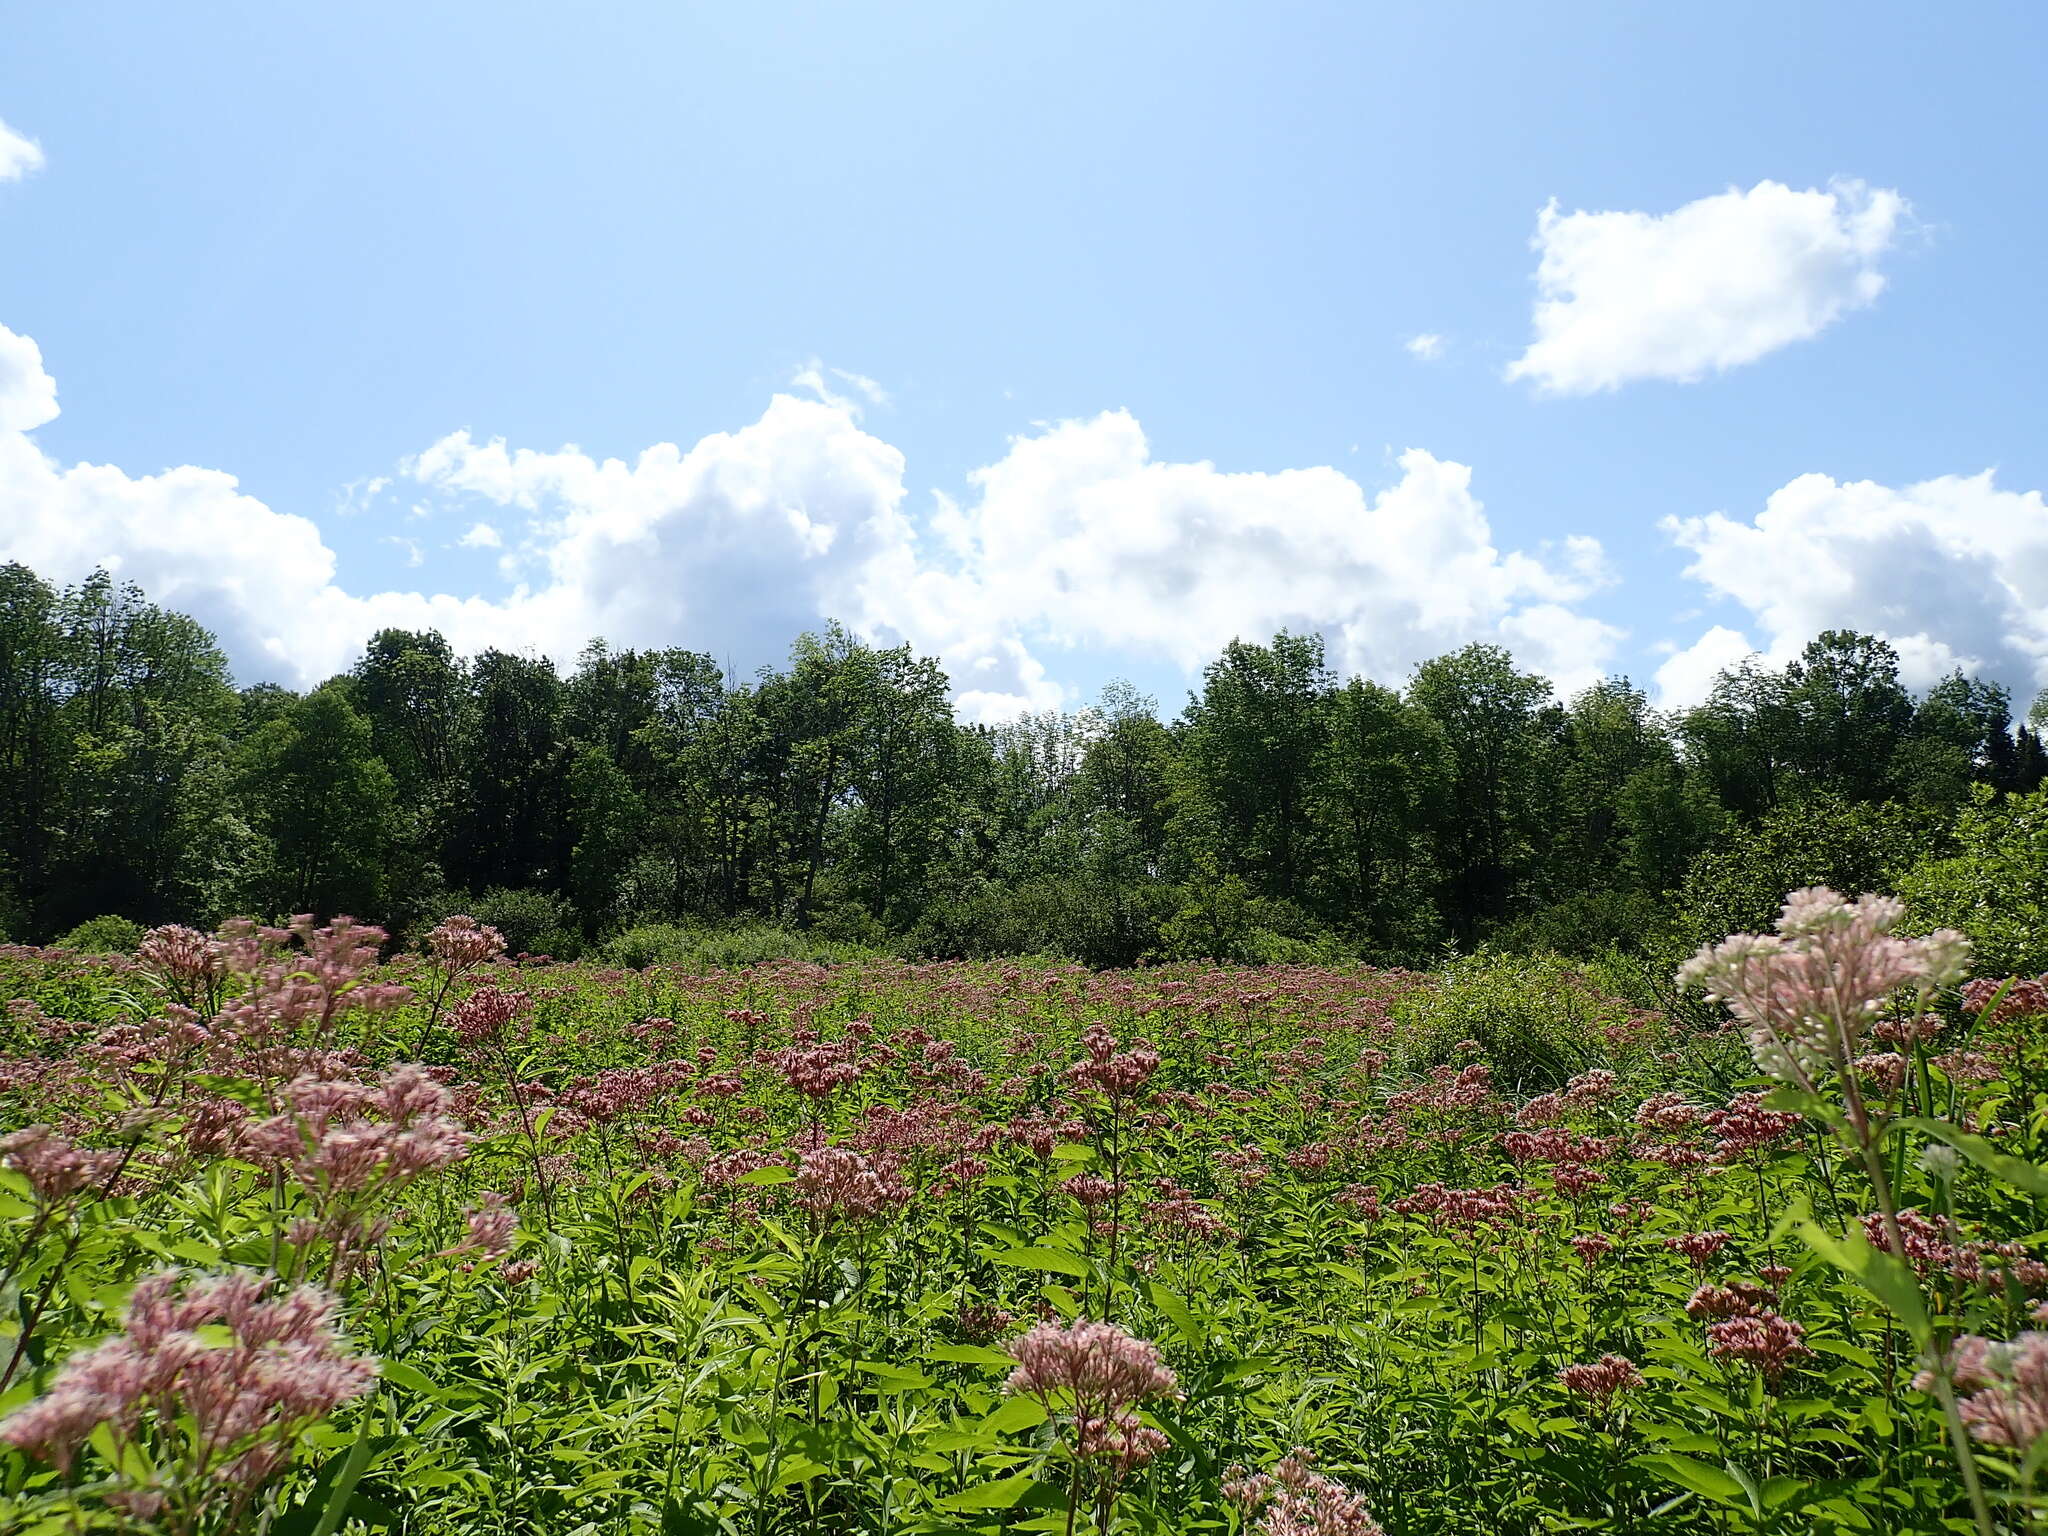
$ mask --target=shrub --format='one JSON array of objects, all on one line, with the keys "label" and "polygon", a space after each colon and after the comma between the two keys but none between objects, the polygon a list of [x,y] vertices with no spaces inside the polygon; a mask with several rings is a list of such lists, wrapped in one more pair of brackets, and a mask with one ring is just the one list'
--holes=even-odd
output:
[{"label": "shrub", "polygon": [[1626,1003],[1598,990],[1583,972],[1556,955],[1526,956],[1484,951],[1448,963],[1436,983],[1406,994],[1393,1009],[1413,1067],[1421,1068],[1470,1060],[1457,1049],[1462,1041],[1476,1040],[1499,1085],[1523,1092],[1547,1091],[1610,1056],[1601,1026],[1618,1022],[1631,1011]]},{"label": "shrub", "polygon": [[140,924],[122,916],[109,914],[96,917],[78,925],[56,941],[59,947],[91,953],[106,954],[133,951],[145,931]]},{"label": "shrub", "polygon": [[602,947],[605,959],[612,964],[635,970],[658,964],[698,970],[719,968],[732,969],[778,960],[832,963],[879,957],[880,951],[817,934],[768,924],[747,924],[723,929],[661,923],[641,923],[629,928]]},{"label": "shrub", "polygon": [[582,947],[575,911],[567,902],[540,891],[496,887],[475,898],[465,898],[459,893],[450,893],[450,912],[462,911],[499,930],[506,940],[507,954],[546,954],[559,959],[576,958]]}]

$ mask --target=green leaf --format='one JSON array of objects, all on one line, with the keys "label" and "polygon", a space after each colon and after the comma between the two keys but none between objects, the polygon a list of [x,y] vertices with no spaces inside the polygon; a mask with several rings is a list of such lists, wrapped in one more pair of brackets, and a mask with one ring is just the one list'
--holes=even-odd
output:
[{"label": "green leaf", "polygon": [[1948,1144],[2002,1182],[2036,1196],[2048,1196],[2048,1169],[2000,1152],[1985,1138],[1967,1133],[1944,1121],[1916,1117],[1902,1120],[1898,1123]]},{"label": "green leaf", "polygon": [[1029,1397],[1013,1397],[986,1416],[976,1427],[978,1431],[999,1434],[1034,1428],[1045,1421],[1048,1416],[1046,1409],[1037,1399]]},{"label": "green leaf", "polygon": [[333,1536],[349,1506],[357,1484],[369,1463],[373,1444],[370,1431],[375,1415],[366,1412],[356,1440],[347,1454],[317,1522],[311,1529],[309,1536]]},{"label": "green leaf", "polygon": [[1633,1463],[1672,1483],[1708,1498],[1740,1508],[1749,1506],[1749,1497],[1741,1482],[1725,1470],[1694,1458],[1673,1453],[1658,1453],[1634,1458]]},{"label": "green leaf", "polygon": [[397,1386],[437,1399],[442,1396],[442,1389],[423,1373],[414,1367],[401,1361],[386,1359],[380,1363],[379,1372],[383,1378]]},{"label": "green leaf", "polygon": [[737,1184],[760,1185],[778,1184],[791,1181],[795,1177],[794,1170],[784,1166],[770,1166],[756,1169],[737,1176],[731,1181]]},{"label": "green leaf", "polygon": [[1153,1306],[1172,1323],[1190,1345],[1199,1347],[1206,1339],[1206,1331],[1198,1322],[1185,1300],[1174,1291],[1155,1283],[1148,1287]]},{"label": "green leaf", "polygon": [[1839,1270],[1853,1278],[1899,1319],[1918,1345],[1927,1348],[1933,1334],[1917,1279],[1898,1256],[1872,1246],[1859,1226],[1850,1226],[1842,1237],[1836,1238],[1817,1225],[1803,1200],[1797,1203],[1780,1223],[1778,1230],[1795,1229],[1807,1247]]},{"label": "green leaf", "polygon": [[861,1362],[854,1367],[862,1373],[874,1378],[871,1390],[880,1393],[898,1392],[921,1389],[933,1385],[932,1378],[921,1373],[878,1362]]},{"label": "green leaf", "polygon": [[1026,1247],[1004,1250],[988,1255],[991,1262],[1010,1266],[1066,1275],[1077,1278],[1087,1278],[1090,1273],[1088,1263],[1078,1255],[1067,1251],[1037,1247]]},{"label": "green leaf", "polygon": [[926,1358],[934,1361],[1006,1368],[1016,1365],[1014,1357],[1004,1352],[983,1347],[963,1345],[936,1345],[926,1351]]},{"label": "green leaf", "polygon": [[1065,1143],[1054,1146],[1051,1155],[1054,1160],[1065,1162],[1087,1162],[1095,1159],[1096,1154],[1091,1147],[1075,1143]]},{"label": "green leaf", "polygon": [[1014,1507],[1030,1490],[1036,1481],[1028,1472],[980,1485],[939,1501],[941,1508],[952,1511],[1008,1509]]}]

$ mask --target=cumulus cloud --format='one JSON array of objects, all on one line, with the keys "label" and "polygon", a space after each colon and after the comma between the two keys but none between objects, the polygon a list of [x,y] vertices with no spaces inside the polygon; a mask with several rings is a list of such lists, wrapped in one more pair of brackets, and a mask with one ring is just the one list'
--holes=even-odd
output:
[{"label": "cumulus cloud", "polygon": [[17,334],[0,324],[0,433],[26,433],[52,420],[59,414],[55,381],[44,368],[40,350],[32,338]]},{"label": "cumulus cloud", "polygon": [[1539,254],[1535,338],[1507,370],[1508,379],[1530,379],[1546,393],[1577,394],[1610,390],[1640,378],[1687,382],[1749,362],[1821,331],[1844,314],[1872,303],[1886,284],[1877,263],[1892,246],[1909,207],[1899,193],[1848,180],[1805,192],[1765,180],[1746,192],[1733,188],[1660,215],[1626,211],[1559,213],[1555,200],[1541,212],[1532,246]]},{"label": "cumulus cloud", "polygon": [[[136,478],[113,466],[59,465],[28,434],[56,414],[55,388],[32,341],[0,330],[0,554],[67,582],[103,562],[165,604],[192,613],[219,635],[240,675],[306,685],[345,667],[378,627],[440,628],[458,649],[536,650],[568,663],[592,635],[626,645],[695,645],[743,667],[778,659],[796,633],[836,616],[878,640],[907,641],[946,664],[964,712],[989,719],[1064,701],[1047,658],[1080,647],[1196,668],[1233,637],[1264,639],[1282,626],[1325,634],[1338,666],[1395,681],[1420,659],[1474,639],[1500,641],[1571,689],[1600,674],[1620,634],[1574,606],[1612,578],[1598,542],[1577,538],[1531,552],[1498,549],[1468,467],[1410,449],[1376,492],[1330,466],[1253,474],[1154,459],[1138,421],[1122,410],[1038,427],[919,520],[908,515],[903,454],[862,428],[849,404],[777,393],[756,422],[682,446],[656,443],[629,460],[518,447],[458,430],[403,462],[397,475],[437,510],[466,509],[464,546],[498,549],[504,587],[493,595],[345,589],[320,529],[241,493],[231,475],[190,466]],[[417,541],[386,535],[411,558]]]},{"label": "cumulus cloud", "polygon": [[1444,347],[1444,338],[1438,333],[1421,333],[1412,337],[1404,344],[1407,351],[1419,360],[1430,361],[1440,358]]},{"label": "cumulus cloud", "polygon": [[[1664,520],[1665,532],[1693,557],[1685,574],[1748,610],[1761,652],[1781,664],[1821,629],[1848,628],[1882,635],[1899,651],[1905,682],[1921,688],[1958,666],[2005,683],[2023,703],[2048,680],[2048,510],[2041,493],[2000,490],[1989,470],[1973,476],[1947,476],[1896,489],[1868,481],[1843,483],[1817,473],[1801,476],[1774,492],[1751,521],[1719,514]],[[1666,662],[1657,676],[1667,703],[1685,703],[1702,696],[1717,669],[1750,649],[1745,636],[1718,625]]]},{"label": "cumulus cloud", "polygon": [[1507,641],[1569,688],[1595,679],[1611,653],[1619,631],[1568,610],[1609,578],[1597,541],[1570,540],[1559,562],[1497,549],[1467,468],[1414,448],[1399,457],[1399,480],[1373,496],[1340,470],[1323,467],[1268,473],[1225,473],[1208,463],[1157,462],[1136,419],[1115,410],[1013,440],[1005,457],[969,477],[976,496],[967,504],[943,502],[933,526],[936,559],[908,547],[892,550],[862,582],[863,614],[913,635],[997,633],[1038,649],[1087,647],[1160,658],[1192,671],[1233,637],[1264,639],[1282,627],[1325,633],[1342,668],[1392,681],[1422,659],[1475,638]]},{"label": "cumulus cloud", "polygon": [[17,180],[40,169],[45,163],[44,153],[39,144],[0,121],[0,182]]}]

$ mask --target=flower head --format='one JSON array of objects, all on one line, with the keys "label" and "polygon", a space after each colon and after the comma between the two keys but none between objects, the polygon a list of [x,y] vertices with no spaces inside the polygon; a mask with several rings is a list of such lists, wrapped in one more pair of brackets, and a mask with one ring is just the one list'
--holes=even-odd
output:
[{"label": "flower head", "polygon": [[1968,965],[1969,943],[1961,934],[1945,929],[1923,938],[1903,938],[1894,932],[1905,910],[1894,898],[1870,895],[1853,902],[1822,886],[1788,895],[1774,935],[1738,934],[1702,949],[1677,972],[1680,985],[1701,987],[1710,999],[1722,1001],[1747,1027],[1751,1051],[1763,1072],[1810,1087],[1813,1073],[1826,1067],[1840,1072],[1855,1058],[1866,1027],[1893,996],[1910,987],[1924,993],[1958,982]]},{"label": "flower head", "polygon": [[1560,1372],[1560,1381],[1567,1390],[1587,1398],[1603,1413],[1609,1408],[1618,1394],[1642,1386],[1643,1378],[1637,1366],[1625,1356],[1609,1353],[1596,1362],[1569,1366]]},{"label": "flower head", "polygon": [[1013,1343],[1010,1351],[1019,1364],[1006,1381],[1007,1392],[1045,1397],[1069,1393],[1081,1411],[1111,1415],[1149,1397],[1177,1396],[1177,1376],[1162,1361],[1156,1345],[1136,1338],[1114,1324],[1083,1319],[1064,1327],[1048,1322],[1038,1324]]}]

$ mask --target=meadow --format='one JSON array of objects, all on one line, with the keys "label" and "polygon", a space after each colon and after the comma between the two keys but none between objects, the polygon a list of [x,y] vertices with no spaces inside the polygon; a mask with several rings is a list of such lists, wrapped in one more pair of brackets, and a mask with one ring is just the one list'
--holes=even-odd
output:
[{"label": "meadow", "polygon": [[1266,1536],[1555,1532],[2008,1532],[2042,1528],[2034,1487],[2048,1415],[2048,1336],[2029,1331],[2047,1288],[2041,983],[1967,976],[1959,939],[1903,937],[1894,903],[1796,896],[1777,933],[1704,955],[1662,1008],[1601,967],[1480,954],[1429,973],[1313,964],[1094,971],[1067,964],[869,962],[630,970],[506,955],[493,929],[450,917],[409,953],[363,925],[153,929],[132,956],[11,946],[0,968],[0,1532],[648,1534],[1258,1532]]}]

